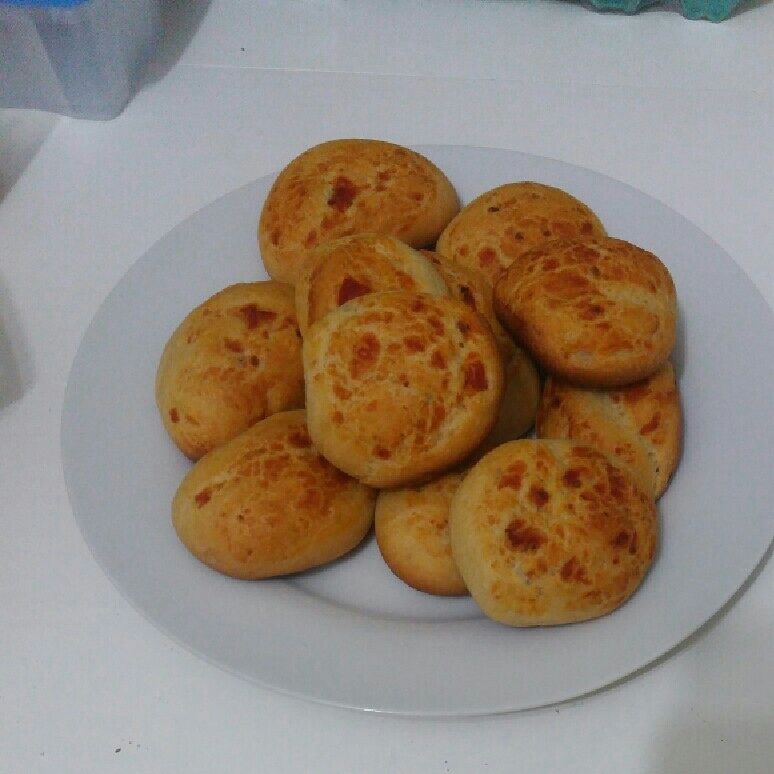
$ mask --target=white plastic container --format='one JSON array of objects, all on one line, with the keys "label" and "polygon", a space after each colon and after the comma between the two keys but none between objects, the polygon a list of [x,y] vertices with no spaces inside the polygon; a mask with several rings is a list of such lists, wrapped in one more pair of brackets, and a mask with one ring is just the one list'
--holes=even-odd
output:
[{"label": "white plastic container", "polygon": [[118,115],[135,92],[143,73],[144,67],[160,36],[160,0],[0,0],[0,108],[36,108],[81,118],[108,119]]}]

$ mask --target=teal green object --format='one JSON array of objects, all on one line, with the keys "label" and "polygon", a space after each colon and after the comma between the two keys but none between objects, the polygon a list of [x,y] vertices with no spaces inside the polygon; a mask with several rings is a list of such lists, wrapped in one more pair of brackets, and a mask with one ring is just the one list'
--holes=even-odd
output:
[{"label": "teal green object", "polygon": [[[742,0],[680,0],[680,8],[682,13],[686,18],[694,20],[704,19],[714,22],[719,22],[727,19],[733,10],[740,4]],[[590,0],[591,4],[598,10],[609,11],[617,11],[629,14],[634,14],[647,7],[657,4],[659,0]]]}]

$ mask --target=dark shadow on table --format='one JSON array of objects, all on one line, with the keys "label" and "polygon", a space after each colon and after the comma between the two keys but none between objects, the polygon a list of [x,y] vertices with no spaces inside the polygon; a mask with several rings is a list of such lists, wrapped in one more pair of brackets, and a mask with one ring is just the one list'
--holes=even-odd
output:
[{"label": "dark shadow on table", "polygon": [[7,109],[0,111],[0,203],[23,173],[53,129],[57,121],[57,115],[40,111]]},{"label": "dark shadow on table", "polygon": [[15,307],[10,292],[0,276],[0,418],[7,407],[16,402],[32,386],[34,379],[33,360],[26,337],[20,325]]},{"label": "dark shadow on table", "polygon": [[157,81],[164,77],[177,62],[195,34],[210,5],[210,0],[160,0],[162,33],[160,42],[147,67],[143,85]]}]

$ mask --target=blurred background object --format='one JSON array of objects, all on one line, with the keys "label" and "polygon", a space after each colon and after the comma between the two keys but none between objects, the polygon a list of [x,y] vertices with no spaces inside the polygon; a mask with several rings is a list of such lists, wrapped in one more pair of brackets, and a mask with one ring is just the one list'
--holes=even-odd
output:
[{"label": "blurred background object", "polygon": [[[666,6],[679,9],[686,18],[693,20],[705,19],[714,22],[726,20],[742,0],[666,0]],[[651,6],[664,4],[663,0],[589,0],[596,9],[603,11],[616,11],[628,14],[633,14]]]},{"label": "blurred background object", "polygon": [[146,64],[161,36],[161,0],[12,0],[0,0],[0,107],[19,108],[37,108],[76,117],[108,120],[117,115],[131,98],[143,76]]}]

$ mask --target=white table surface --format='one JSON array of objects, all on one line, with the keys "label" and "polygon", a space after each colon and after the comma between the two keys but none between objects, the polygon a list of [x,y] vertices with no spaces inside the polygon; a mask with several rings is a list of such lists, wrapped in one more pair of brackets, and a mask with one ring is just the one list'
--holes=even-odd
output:
[{"label": "white table surface", "polygon": [[595,14],[577,5],[535,0],[523,2],[324,0],[302,2],[215,0],[209,5],[168,1],[168,17],[182,13],[191,29],[169,37],[152,79],[119,119],[106,123],[87,123],[28,112],[0,111],[0,525],[0,772],[39,772],[525,772],[770,773],[774,768],[774,568],[765,562],[741,596],[679,650],[636,676],[600,692],[556,707],[491,718],[431,721],[388,717],[335,709],[281,696],[221,672],[166,639],[126,603],[95,564],[75,525],[64,488],[59,447],[59,425],[64,386],[80,338],[104,296],[144,251],[179,221],[215,198],[284,164],[291,156],[317,141],[338,136],[373,136],[406,143],[465,143],[503,147],[556,157],[615,176],[664,201],[698,224],[736,258],[771,304],[774,299],[774,3],[760,3],[720,25],[685,21],[675,13],[657,10],[632,18]]}]

